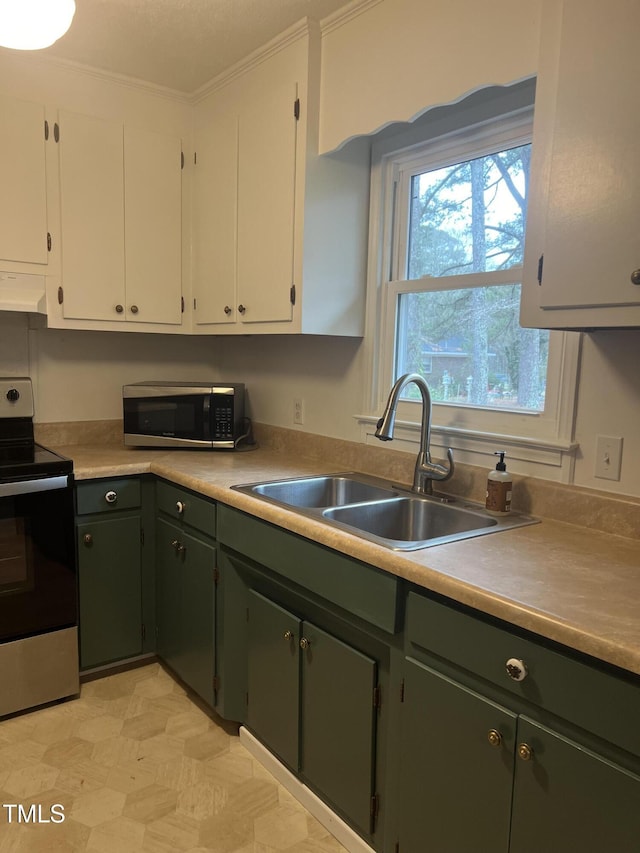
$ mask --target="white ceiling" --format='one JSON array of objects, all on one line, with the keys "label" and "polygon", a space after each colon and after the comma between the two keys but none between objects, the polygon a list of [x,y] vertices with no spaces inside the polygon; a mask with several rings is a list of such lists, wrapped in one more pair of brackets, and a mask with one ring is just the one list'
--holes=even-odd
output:
[{"label": "white ceiling", "polygon": [[345,5],[348,0],[76,0],[77,10],[69,32],[43,54],[126,75],[186,93],[192,92],[302,18],[307,16],[319,20]]}]

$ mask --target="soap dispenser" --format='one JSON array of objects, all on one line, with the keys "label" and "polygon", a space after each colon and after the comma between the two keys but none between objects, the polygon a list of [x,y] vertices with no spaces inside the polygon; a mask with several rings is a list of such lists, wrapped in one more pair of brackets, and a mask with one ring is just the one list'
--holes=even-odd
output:
[{"label": "soap dispenser", "polygon": [[486,498],[486,508],[488,512],[498,515],[504,515],[509,513],[511,508],[512,486],[512,480],[510,475],[506,470],[506,464],[504,461],[505,451],[498,451],[493,454],[500,457],[495,469],[489,472],[487,483]]}]

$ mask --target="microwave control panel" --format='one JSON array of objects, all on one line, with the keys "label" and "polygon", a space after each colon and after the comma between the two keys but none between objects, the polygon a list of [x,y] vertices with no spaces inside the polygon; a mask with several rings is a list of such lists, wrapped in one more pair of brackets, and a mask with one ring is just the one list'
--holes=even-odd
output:
[{"label": "microwave control panel", "polygon": [[233,440],[234,436],[234,397],[223,395],[214,395],[212,426],[213,424],[213,440]]}]

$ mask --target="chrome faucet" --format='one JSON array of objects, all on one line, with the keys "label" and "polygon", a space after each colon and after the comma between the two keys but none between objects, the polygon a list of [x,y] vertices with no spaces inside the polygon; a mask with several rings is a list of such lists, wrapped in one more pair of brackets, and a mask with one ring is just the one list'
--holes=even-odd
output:
[{"label": "chrome faucet", "polygon": [[412,490],[420,494],[433,494],[433,480],[442,481],[449,479],[454,474],[454,466],[452,449],[448,447],[447,454],[449,462],[449,467],[439,463],[432,462],[429,449],[431,422],[431,398],[428,386],[424,378],[420,374],[412,373],[401,376],[395,383],[391,390],[383,415],[378,421],[375,436],[383,441],[392,441],[397,407],[401,393],[408,384],[413,382],[419,389],[422,399],[422,415],[420,445],[415,467]]}]

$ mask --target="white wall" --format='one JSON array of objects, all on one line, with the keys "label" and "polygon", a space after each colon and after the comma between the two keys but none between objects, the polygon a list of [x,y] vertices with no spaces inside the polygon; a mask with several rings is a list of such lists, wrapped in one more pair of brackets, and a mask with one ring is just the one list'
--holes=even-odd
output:
[{"label": "white wall", "polygon": [[[353,416],[363,411],[367,379],[362,340],[315,337],[256,336],[237,339],[50,330],[46,329],[29,330],[26,315],[0,312],[0,375],[32,375],[36,397],[36,421],[41,422],[112,419],[121,418],[121,385],[146,379],[223,379],[247,382],[251,417],[260,422],[358,442],[360,434]],[[637,367],[640,350],[640,330],[604,331],[584,336],[576,416],[576,440],[580,446],[576,462],[574,481],[576,485],[640,497],[640,372]],[[594,478],[596,435],[624,437],[621,482]],[[301,427],[293,425],[293,399],[298,396],[305,401],[305,424]]]},{"label": "white wall", "polygon": [[[636,496],[640,495],[640,371],[637,366],[640,355],[640,330],[611,330],[592,333],[584,336],[578,392],[576,427],[576,440],[580,446],[575,469],[574,482],[578,485]],[[623,437],[622,472],[620,482],[605,480],[593,477],[596,460],[596,439],[597,435]]]}]

